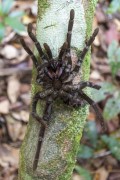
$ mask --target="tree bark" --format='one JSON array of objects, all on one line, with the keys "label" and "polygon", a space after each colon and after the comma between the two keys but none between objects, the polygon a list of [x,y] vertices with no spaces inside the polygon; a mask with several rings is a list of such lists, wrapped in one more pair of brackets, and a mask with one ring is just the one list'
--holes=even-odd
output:
[{"label": "tree bark", "polygon": [[[88,110],[88,105],[83,108],[73,108],[66,105],[61,101],[57,100],[54,104],[51,118],[49,126],[45,133],[44,142],[43,142],[38,164],[36,171],[33,171],[33,161],[35,156],[39,132],[40,128],[40,124],[30,115],[30,118],[25,138],[21,148],[20,155],[20,161],[19,180],[68,180],[72,179],[72,172],[74,168],[76,157],[77,152],[82,134]],[[44,43],[48,43],[53,53],[54,57],[57,57],[61,46],[66,39],[70,9],[75,9],[75,19],[72,36],[72,46],[76,51],[77,55],[82,50],[85,44],[85,40],[87,40],[92,33],[92,24],[94,13],[95,7],[98,0],[38,0],[38,7],[37,30],[37,37],[42,46]],[[89,76],[90,66],[90,51],[86,56],[84,62],[82,66],[82,73],[79,74],[80,79],[84,80],[88,80]],[[41,90],[41,87],[36,85],[35,80],[36,74],[36,70],[37,69],[33,68],[32,91],[32,95]],[[42,113],[44,109],[44,103],[43,101],[38,104],[37,111],[42,117]],[[75,61],[75,55],[73,54],[72,60]],[[38,58],[38,56],[35,49],[35,53]]]}]

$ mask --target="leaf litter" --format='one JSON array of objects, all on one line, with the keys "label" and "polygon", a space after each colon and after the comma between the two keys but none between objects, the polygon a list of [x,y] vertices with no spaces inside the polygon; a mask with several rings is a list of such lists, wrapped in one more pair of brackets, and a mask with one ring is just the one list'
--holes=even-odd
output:
[{"label": "leaf litter", "polygon": [[[19,158],[19,152],[20,146],[24,138],[25,133],[29,117],[30,106],[31,98],[30,92],[31,86],[31,78],[32,62],[26,53],[23,49],[18,40],[20,35],[17,34],[16,31],[11,30],[11,28],[7,27],[6,34],[1,43],[0,48],[0,117],[0,180],[13,180],[17,179]],[[93,125],[95,122],[95,114],[91,110],[88,116],[88,123],[93,124],[90,128],[89,135],[86,137],[84,134],[84,141],[83,145],[88,146],[86,153],[89,153],[83,155],[87,158],[90,153],[90,149],[92,149],[91,159],[85,159],[77,158],[77,164],[80,167],[76,169],[73,174],[73,180],[92,179],[97,180],[113,180],[116,178],[120,179],[119,164],[117,158],[119,156],[118,149],[119,140],[120,136],[119,129],[120,115],[114,118],[112,118],[106,122],[108,130],[106,139],[103,144],[102,138],[97,137],[102,137],[101,132],[97,125],[97,133]],[[120,32],[119,13],[111,14],[112,15],[107,14],[107,10],[110,4],[110,0],[106,1],[104,0],[99,2],[96,11],[96,15],[94,21],[94,25],[93,30],[96,26],[100,26],[100,31],[92,47],[91,69],[91,73],[90,77],[91,81],[99,84],[100,82],[105,83],[113,83],[113,79],[111,74],[111,70],[109,65],[107,53],[108,47],[114,39],[119,43],[120,39]],[[21,22],[25,25],[36,22],[37,6],[36,1],[15,1],[11,11],[12,11],[13,15],[16,13],[16,7],[20,11],[24,12]],[[104,110],[106,102],[111,96],[111,94],[108,96],[104,90],[104,93],[99,93],[99,99],[103,98],[98,104],[101,108],[103,112],[105,111],[105,115],[109,113],[109,107],[106,111]],[[26,40],[32,49],[32,45],[28,37],[25,28],[21,34],[26,38]],[[112,141],[117,147],[117,155],[115,150],[113,150],[111,145]],[[115,77],[115,78],[120,80],[119,71]],[[117,88],[120,88],[119,80],[114,83],[117,84]],[[116,137],[110,138],[111,134]],[[105,144],[106,140],[109,143]],[[109,105],[112,109],[113,103],[111,107],[109,103]],[[99,136],[96,135],[98,132]],[[110,92],[113,91],[109,89]],[[94,137],[94,140],[91,139]]]}]

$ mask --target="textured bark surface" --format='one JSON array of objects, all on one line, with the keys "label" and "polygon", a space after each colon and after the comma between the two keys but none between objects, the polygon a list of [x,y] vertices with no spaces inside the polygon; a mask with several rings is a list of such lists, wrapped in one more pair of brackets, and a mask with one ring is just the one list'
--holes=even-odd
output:
[{"label": "textured bark surface", "polygon": [[[54,103],[53,107],[53,111],[49,127],[46,131],[44,141],[42,147],[37,169],[34,173],[32,169],[33,165],[33,160],[35,155],[40,125],[37,121],[30,116],[30,120],[28,126],[25,138],[21,148],[20,157],[20,161],[19,180],[70,180],[75,163],[76,156],[79,145],[80,140],[85,123],[88,107],[74,109],[64,104],[59,100]],[[66,38],[70,10],[73,9],[75,10],[75,20],[73,30],[72,41],[72,45],[76,50],[77,54],[84,47],[84,43],[86,38],[88,39],[92,32],[92,24],[95,7],[97,0],[60,0],[38,0],[38,8],[37,31],[37,37],[42,46],[45,41],[49,44],[55,58],[58,54],[59,50]],[[86,57],[82,67],[82,79],[86,80],[89,78],[90,52],[89,52]],[[36,71],[37,70],[33,69],[32,90],[32,95],[41,90],[41,87],[35,85],[35,81]],[[37,111],[41,117],[44,107],[44,103],[43,101],[39,103]],[[73,55],[73,62],[75,57]]]}]

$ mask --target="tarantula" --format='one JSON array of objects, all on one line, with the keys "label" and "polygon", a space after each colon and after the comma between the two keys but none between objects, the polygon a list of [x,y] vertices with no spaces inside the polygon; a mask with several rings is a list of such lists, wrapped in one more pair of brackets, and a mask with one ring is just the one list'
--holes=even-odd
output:
[{"label": "tarantula", "polygon": [[[86,102],[90,104],[93,108],[95,111],[98,118],[101,122],[101,125],[104,127],[103,119],[99,109],[95,102],[83,92],[84,87],[89,87],[100,90],[100,86],[92,83],[93,82],[85,81],[80,82],[77,84],[73,84],[73,80],[74,78],[78,73],[80,69],[85,56],[90,46],[93,42],[99,30],[98,28],[94,31],[92,35],[86,43],[86,45],[78,58],[78,60],[74,68],[72,67],[71,52],[71,41],[72,31],[74,20],[74,16],[75,14],[73,8],[70,12],[70,19],[69,19],[67,36],[66,40],[60,50],[59,55],[57,58],[53,58],[51,50],[47,43],[44,43],[44,48],[46,52],[45,54],[44,51],[43,51],[40,44],[36,38],[32,31],[32,26],[30,23],[28,26],[28,32],[29,36],[35,44],[36,47],[39,53],[40,57],[42,61],[42,64],[39,64],[34,54],[33,53],[26,44],[24,40],[22,38],[21,41],[22,45],[27,52],[30,56],[37,70],[37,75],[36,79],[37,83],[43,86],[43,91],[41,92],[36,93],[34,97],[33,96],[32,109],[32,115],[40,122],[43,127],[46,127],[47,123],[50,119],[52,110],[52,105],[54,101],[58,98],[62,99],[63,101],[68,103],[69,105],[77,107],[77,106],[81,106]],[[46,102],[44,113],[43,112],[43,117],[39,117],[39,116],[36,111],[36,107],[39,100],[45,100]],[[40,135],[43,136],[44,132],[43,130]]]}]

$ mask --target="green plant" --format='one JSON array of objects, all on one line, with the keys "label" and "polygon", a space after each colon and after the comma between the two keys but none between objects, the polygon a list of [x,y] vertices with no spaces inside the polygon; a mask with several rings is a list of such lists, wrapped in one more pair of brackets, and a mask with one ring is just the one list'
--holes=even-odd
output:
[{"label": "green plant", "polygon": [[83,180],[92,180],[92,177],[89,171],[86,169],[82,167],[76,165],[75,167],[75,171],[81,176]]},{"label": "green plant", "polygon": [[102,88],[101,89],[99,93],[99,95],[97,91],[93,90],[92,91],[93,98],[98,102],[99,102],[107,98],[107,101],[104,108],[103,115],[106,120],[110,120],[115,117],[120,113],[120,88],[118,84],[113,82],[115,82],[115,77],[120,70],[120,47],[118,46],[118,42],[114,41],[109,45],[107,53],[108,57],[108,61],[111,69],[111,72],[113,80],[112,82],[105,82],[101,83]]},{"label": "green plant", "polygon": [[[85,161],[89,163],[93,162],[89,160],[95,159],[100,156],[99,152],[103,149],[109,152],[109,154],[110,154],[118,160],[120,160],[120,145],[119,130],[115,133],[109,136],[107,135],[103,135],[99,136],[98,132],[96,130],[96,125],[94,121],[88,121],[85,127],[83,139],[84,139],[85,144],[81,144],[79,147],[79,150],[77,156],[78,162],[83,162]],[[76,165],[75,169],[79,175],[80,174],[83,178],[88,179],[86,178],[90,179],[91,177],[90,173],[87,169],[83,169],[84,164],[83,163],[82,168]],[[104,159],[104,155],[103,153],[103,157]],[[89,146],[90,144],[90,148]],[[86,165],[85,167],[87,167]],[[81,160],[83,161],[80,161]]]},{"label": "green plant", "polygon": [[111,72],[114,79],[115,75],[119,72],[117,71],[120,71],[120,49],[119,45],[117,41],[114,41],[109,45],[107,53],[108,57],[108,61],[111,69]]},{"label": "green plant", "polygon": [[11,11],[11,10],[13,6],[14,0],[3,0],[0,5],[0,41],[2,40],[5,34],[6,26],[10,26],[15,32],[20,33],[20,32],[25,30],[25,29],[24,25],[20,22],[20,20],[24,13],[22,12],[24,11]]},{"label": "green plant", "polygon": [[118,0],[112,0],[112,3],[111,1],[109,8],[108,6],[107,13],[109,14],[116,13],[114,12],[120,11],[120,1]]},{"label": "green plant", "polygon": [[115,137],[116,136],[110,136],[105,135],[101,136],[101,139],[105,144],[110,151],[113,156],[118,160],[120,160],[120,139]]}]

